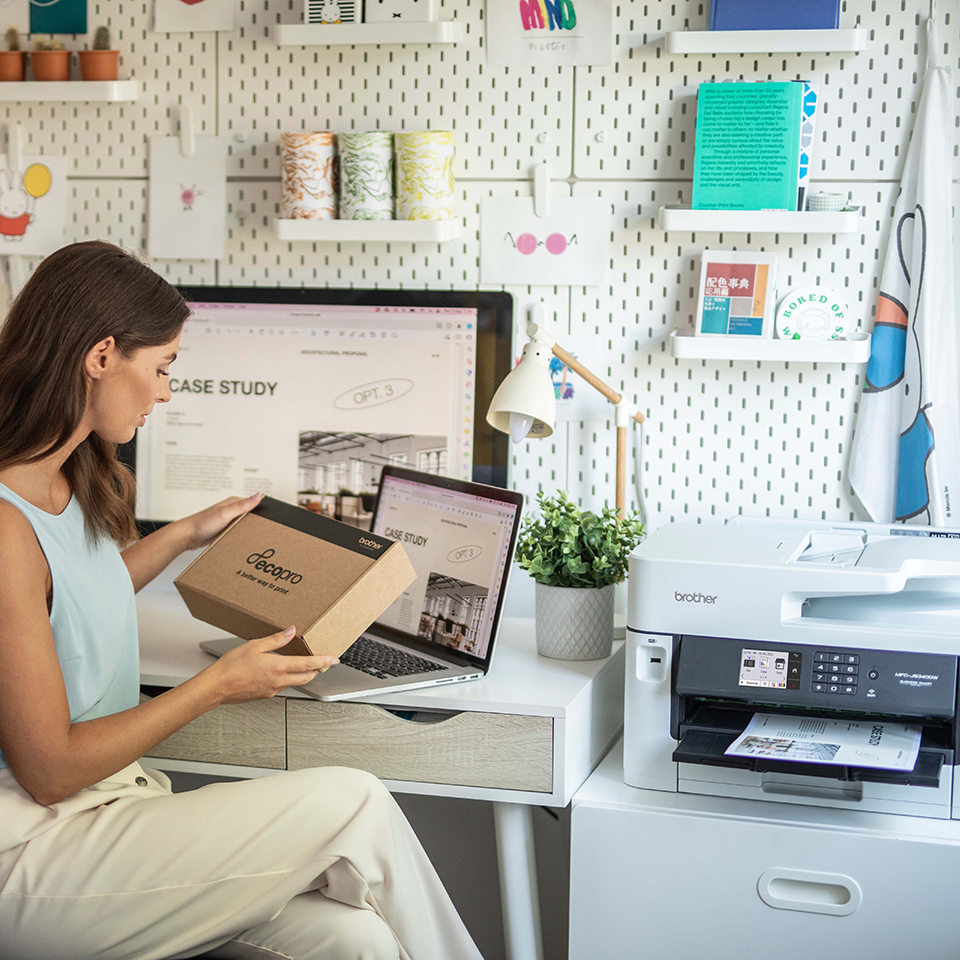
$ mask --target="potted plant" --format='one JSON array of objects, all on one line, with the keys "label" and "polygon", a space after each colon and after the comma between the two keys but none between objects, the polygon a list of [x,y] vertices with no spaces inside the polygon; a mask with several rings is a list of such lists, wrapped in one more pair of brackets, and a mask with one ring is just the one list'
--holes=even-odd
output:
[{"label": "potted plant", "polygon": [[81,74],[83,81],[112,81],[117,80],[119,51],[111,48],[111,38],[109,29],[105,26],[100,26],[95,30],[92,49],[78,52]]},{"label": "potted plant", "polygon": [[25,64],[25,52],[20,49],[20,35],[16,28],[12,26],[5,33],[6,50],[0,51],[0,81],[20,81],[24,80]]},{"label": "potted plant", "polygon": [[57,40],[37,40],[31,54],[34,79],[40,81],[69,81],[70,67],[70,52],[66,50],[62,42]]},{"label": "potted plant", "polygon": [[605,506],[600,514],[580,510],[562,490],[555,498],[538,493],[539,517],[525,517],[518,539],[515,561],[536,580],[536,637],[539,654],[558,659],[584,660],[608,657],[612,649],[615,585],[625,579],[629,554],[642,538],[645,529],[637,513],[621,518],[613,508]]}]

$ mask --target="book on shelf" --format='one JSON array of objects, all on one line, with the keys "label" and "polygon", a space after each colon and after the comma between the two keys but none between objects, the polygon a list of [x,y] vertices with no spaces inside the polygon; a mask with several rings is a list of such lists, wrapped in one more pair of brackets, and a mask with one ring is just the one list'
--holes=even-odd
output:
[{"label": "book on shelf", "polygon": [[773,333],[777,263],[777,254],[772,252],[717,250],[703,250],[698,293],[698,305],[695,336],[737,336],[753,338],[770,338]]},{"label": "book on shelf", "polygon": [[804,210],[809,183],[818,97],[817,86],[806,81],[723,81],[700,83],[698,97],[692,199],[692,209],[749,210]]},{"label": "book on shelf", "polygon": [[786,3],[773,0],[711,0],[710,7],[709,29],[718,31],[745,30],[830,29],[836,29],[839,25],[840,0],[804,0],[798,3]]}]

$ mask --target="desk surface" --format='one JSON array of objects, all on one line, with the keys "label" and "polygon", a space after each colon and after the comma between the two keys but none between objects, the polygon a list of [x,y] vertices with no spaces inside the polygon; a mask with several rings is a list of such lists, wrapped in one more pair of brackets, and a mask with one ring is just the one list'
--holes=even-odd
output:
[{"label": "desk surface", "polygon": [[[580,661],[553,660],[537,655],[533,619],[507,618],[502,622],[491,670],[485,678],[450,687],[445,685],[349,701],[441,711],[474,711],[568,718],[590,697],[594,678],[602,671],[613,669],[622,675],[623,642],[615,642],[613,655],[606,660]],[[174,686],[195,675],[213,662],[213,658],[198,648],[199,641],[224,637],[224,631],[193,619],[177,593],[143,591],[137,599],[141,658],[141,683],[156,686]],[[290,697],[308,696],[292,687],[281,694]]]}]

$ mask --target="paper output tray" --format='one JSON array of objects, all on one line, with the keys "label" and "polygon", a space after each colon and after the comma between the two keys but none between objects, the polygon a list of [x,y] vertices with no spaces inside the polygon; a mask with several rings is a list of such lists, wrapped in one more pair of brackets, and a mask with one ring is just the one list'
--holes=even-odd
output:
[{"label": "paper output tray", "polygon": [[891,770],[830,764],[777,760],[753,757],[727,756],[724,752],[742,732],[729,733],[694,729],[685,734],[672,755],[673,761],[744,769],[760,772],[771,772],[820,777],[834,780],[870,782],[916,786],[939,787],[940,776],[945,760],[944,752],[936,749],[921,749],[913,771]]}]

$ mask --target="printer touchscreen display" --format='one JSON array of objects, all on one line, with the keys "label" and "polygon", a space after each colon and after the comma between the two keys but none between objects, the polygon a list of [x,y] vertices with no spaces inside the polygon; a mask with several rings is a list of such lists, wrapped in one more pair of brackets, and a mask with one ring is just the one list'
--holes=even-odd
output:
[{"label": "printer touchscreen display", "polygon": [[787,685],[789,656],[787,652],[750,649],[742,649],[739,679],[739,686],[778,688],[785,689]]}]

